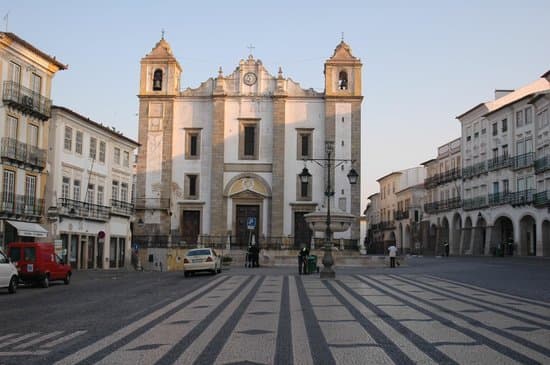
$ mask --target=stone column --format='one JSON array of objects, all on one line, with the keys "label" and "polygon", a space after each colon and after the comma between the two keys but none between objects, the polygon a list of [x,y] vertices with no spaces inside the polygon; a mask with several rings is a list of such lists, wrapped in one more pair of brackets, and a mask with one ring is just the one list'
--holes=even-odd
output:
[{"label": "stone column", "polygon": [[284,94],[274,96],[273,115],[273,141],[272,164],[272,198],[271,217],[265,217],[271,221],[271,235],[274,237],[281,237],[285,234],[283,230],[284,224],[284,216],[286,212],[285,202],[284,185],[285,177],[284,173],[285,159],[285,140],[286,98]]},{"label": "stone column", "polygon": [[545,221],[541,218],[536,224],[536,256],[543,256],[544,252],[543,251],[543,243],[542,239],[543,235],[543,222]]},{"label": "stone column", "polygon": [[493,246],[492,239],[492,234],[493,226],[487,226],[485,227],[486,231],[486,237],[485,235],[486,240],[485,245],[485,250],[484,254],[487,256],[491,255],[491,250]]},{"label": "stone column", "polygon": [[224,188],[223,184],[224,170],[224,147],[225,111],[225,96],[214,97],[213,106],[213,115],[212,138],[211,146],[212,150],[211,159],[211,174],[209,183],[211,192],[210,210],[211,234],[215,236],[223,236],[227,231],[226,220],[227,222],[227,207],[225,207],[223,194]]}]

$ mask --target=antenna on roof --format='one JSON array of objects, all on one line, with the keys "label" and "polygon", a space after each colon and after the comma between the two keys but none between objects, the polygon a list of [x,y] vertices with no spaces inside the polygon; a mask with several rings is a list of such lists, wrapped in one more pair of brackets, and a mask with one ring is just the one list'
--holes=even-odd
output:
[{"label": "antenna on roof", "polygon": [[9,15],[10,11],[8,11],[3,18],[3,19],[5,23],[5,31],[8,32],[8,25]]},{"label": "antenna on roof", "polygon": [[344,42],[344,32],[341,32],[341,41]]},{"label": "antenna on roof", "polygon": [[164,41],[165,30],[163,27],[161,30],[161,37]]}]

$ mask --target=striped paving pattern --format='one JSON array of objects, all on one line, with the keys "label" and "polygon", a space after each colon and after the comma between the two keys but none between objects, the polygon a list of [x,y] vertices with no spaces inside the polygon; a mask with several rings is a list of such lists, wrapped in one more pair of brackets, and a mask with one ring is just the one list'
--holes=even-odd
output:
[{"label": "striped paving pattern", "polygon": [[[497,292],[432,276],[370,275],[339,276],[335,281],[327,281],[311,276],[253,276],[220,276],[193,292],[145,316],[139,320],[101,339],[80,348],[71,354],[60,353],[55,364],[347,364],[550,364],[550,304]],[[40,351],[56,351],[51,341],[64,333],[0,335],[0,355],[17,352],[38,355]]]}]

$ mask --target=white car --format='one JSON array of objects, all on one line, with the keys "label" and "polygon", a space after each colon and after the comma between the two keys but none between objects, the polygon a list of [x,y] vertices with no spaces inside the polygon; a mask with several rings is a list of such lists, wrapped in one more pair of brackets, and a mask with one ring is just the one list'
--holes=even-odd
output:
[{"label": "white car", "polygon": [[18,284],[18,272],[16,268],[10,261],[6,255],[0,250],[0,288],[8,288],[8,292],[12,294],[16,292]]},{"label": "white car", "polygon": [[198,248],[189,250],[184,258],[184,274],[187,278],[191,273],[205,271],[211,272],[212,274],[221,273],[221,257],[217,254],[215,250],[210,248]]}]

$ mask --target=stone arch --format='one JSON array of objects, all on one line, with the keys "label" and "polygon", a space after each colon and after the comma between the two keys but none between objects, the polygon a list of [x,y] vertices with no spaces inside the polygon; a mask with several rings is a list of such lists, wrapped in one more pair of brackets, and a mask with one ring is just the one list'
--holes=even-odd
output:
[{"label": "stone arch", "polygon": [[472,255],[485,255],[487,246],[486,242],[487,238],[487,233],[486,229],[487,223],[483,216],[479,212],[478,214],[474,230],[473,231],[473,240]]},{"label": "stone arch", "polygon": [[510,255],[511,248],[506,244],[511,241],[513,242],[514,234],[514,229],[513,222],[509,216],[505,215],[499,215],[495,220],[492,231],[491,238],[491,246],[494,251],[498,254],[505,255]]},{"label": "stone arch", "polygon": [[471,245],[473,233],[472,222],[471,218],[468,216],[465,220],[464,224],[463,235],[463,241],[462,250],[461,254],[472,254],[472,249]]},{"label": "stone arch", "polygon": [[252,191],[261,195],[265,197],[271,197],[272,193],[271,187],[264,178],[257,174],[251,173],[242,173],[232,178],[226,185],[224,189],[224,196],[227,197],[240,193],[247,190]]},{"label": "stone arch", "polygon": [[427,243],[423,245],[424,251],[430,252],[432,254],[437,254],[438,240],[438,236],[437,238],[438,232],[437,225],[432,223],[428,228],[427,241]]},{"label": "stone arch", "polygon": [[542,238],[541,236],[542,242],[542,255],[548,257],[550,257],[550,220],[544,220],[542,224]]},{"label": "stone arch", "polygon": [[449,232],[450,234],[449,226],[449,222],[447,218],[448,217],[443,217],[440,224],[439,230],[440,230],[438,246],[439,246],[439,250],[437,250],[438,253],[444,255],[445,253],[445,244],[450,244],[449,241]]},{"label": "stone arch", "polygon": [[537,253],[536,248],[536,222],[534,217],[528,214],[526,214],[520,219],[519,224],[519,242],[515,242],[516,245],[513,247],[517,250],[516,254],[523,256],[536,256]]},{"label": "stone arch", "polygon": [[405,227],[404,232],[404,253],[410,253],[411,249],[414,249],[413,244],[411,236],[411,229],[410,225],[407,224]]},{"label": "stone arch", "polygon": [[460,251],[460,247],[462,235],[462,221],[461,217],[459,213],[454,213],[452,220],[452,228],[450,236],[450,252],[453,254],[463,254]]}]

